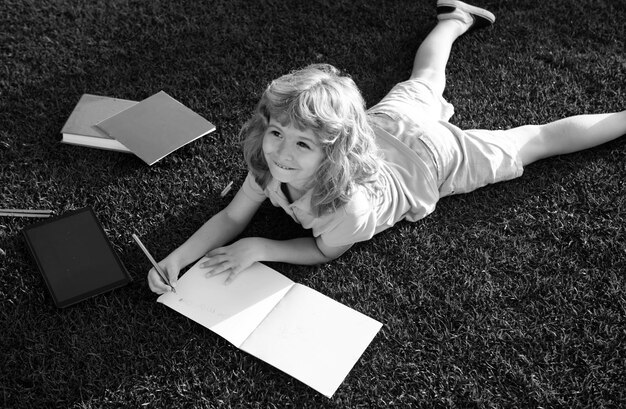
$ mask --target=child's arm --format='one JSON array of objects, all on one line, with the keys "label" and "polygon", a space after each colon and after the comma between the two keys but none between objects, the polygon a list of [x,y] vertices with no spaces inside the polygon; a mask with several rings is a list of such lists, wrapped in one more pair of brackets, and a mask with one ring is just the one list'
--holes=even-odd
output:
[{"label": "child's arm", "polygon": [[[258,209],[262,202],[252,201],[240,189],[229,205],[212,217],[202,226],[183,244],[158,263],[165,271],[173,286],[176,283],[180,270],[204,255],[210,250],[229,242],[242,232]],[[148,280],[151,290],[157,293],[162,293],[169,290],[169,286],[163,283],[154,269],[151,269],[148,274]]]},{"label": "child's arm", "polygon": [[318,264],[330,261],[338,257],[350,248],[352,244],[336,247],[325,246],[320,239],[311,237],[286,240],[274,240],[255,237],[251,238],[244,238],[228,246],[217,248],[208,253],[209,260],[200,265],[209,269],[207,274],[211,276],[227,272],[229,273],[226,282],[230,282],[242,271],[256,261],[272,261],[303,265]]}]

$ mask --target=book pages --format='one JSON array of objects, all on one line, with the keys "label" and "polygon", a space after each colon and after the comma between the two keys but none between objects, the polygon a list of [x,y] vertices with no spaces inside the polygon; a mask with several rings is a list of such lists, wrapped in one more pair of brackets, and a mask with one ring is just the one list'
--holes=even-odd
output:
[{"label": "book pages", "polygon": [[209,278],[205,277],[205,270],[198,266],[206,259],[201,259],[179,279],[175,293],[169,292],[159,296],[158,301],[177,311],[221,336],[237,347],[242,343],[274,307],[294,283],[288,278],[263,264],[257,263],[244,271],[230,284],[225,284],[226,274],[219,275]]},{"label": "book pages", "polygon": [[241,349],[263,360],[308,385],[324,395],[331,397],[343,381],[383,325],[379,322],[332,299],[306,286],[295,284],[266,318],[244,342]]},{"label": "book pages", "polygon": [[314,290],[294,282],[278,272],[258,262],[241,273],[229,284],[225,284],[226,274],[206,278],[204,269],[198,266],[206,259],[201,259],[177,281],[176,293],[169,292],[159,296],[158,301],[177,311],[221,336],[244,351],[263,360],[308,385],[324,395],[331,397],[381,328],[381,323]]}]

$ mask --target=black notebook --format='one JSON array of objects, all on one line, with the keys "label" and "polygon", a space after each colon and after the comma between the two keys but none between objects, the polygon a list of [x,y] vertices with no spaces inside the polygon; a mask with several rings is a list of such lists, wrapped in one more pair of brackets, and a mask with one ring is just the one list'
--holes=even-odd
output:
[{"label": "black notebook", "polygon": [[63,308],[104,292],[126,285],[130,282],[130,276],[114,250],[93,210],[88,206],[30,226],[23,230],[24,237],[57,307]]}]

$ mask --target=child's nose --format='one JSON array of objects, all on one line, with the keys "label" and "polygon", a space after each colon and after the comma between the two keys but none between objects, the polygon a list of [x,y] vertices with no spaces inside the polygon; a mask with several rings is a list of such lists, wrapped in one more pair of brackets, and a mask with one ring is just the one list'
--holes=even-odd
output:
[{"label": "child's nose", "polygon": [[292,150],[289,144],[285,141],[281,141],[281,142],[278,147],[278,153],[281,158],[286,159],[292,159],[293,155],[292,154]]}]

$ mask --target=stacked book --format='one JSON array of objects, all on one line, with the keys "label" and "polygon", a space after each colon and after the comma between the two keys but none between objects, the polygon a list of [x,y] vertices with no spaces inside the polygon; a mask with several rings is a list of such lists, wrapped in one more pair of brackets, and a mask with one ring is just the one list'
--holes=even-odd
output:
[{"label": "stacked book", "polygon": [[71,144],[110,150],[133,153],[150,166],[177,149],[215,130],[215,126],[210,122],[164,92],[160,92],[139,102],[89,94],[83,94],[62,129],[62,138],[61,142]]}]

